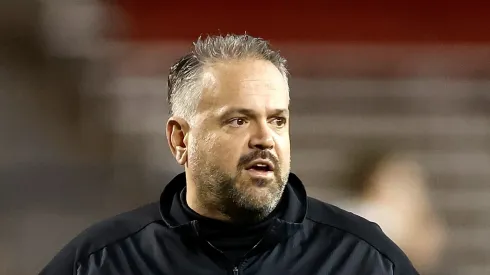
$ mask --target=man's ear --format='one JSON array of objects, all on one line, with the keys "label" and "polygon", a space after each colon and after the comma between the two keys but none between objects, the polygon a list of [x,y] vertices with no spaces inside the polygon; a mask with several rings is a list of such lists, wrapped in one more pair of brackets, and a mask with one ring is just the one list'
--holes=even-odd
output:
[{"label": "man's ear", "polygon": [[166,133],[167,139],[170,149],[176,160],[180,165],[184,165],[187,161],[188,151],[187,142],[188,144],[188,135],[190,127],[186,120],[179,117],[171,117],[167,122],[166,129]]}]

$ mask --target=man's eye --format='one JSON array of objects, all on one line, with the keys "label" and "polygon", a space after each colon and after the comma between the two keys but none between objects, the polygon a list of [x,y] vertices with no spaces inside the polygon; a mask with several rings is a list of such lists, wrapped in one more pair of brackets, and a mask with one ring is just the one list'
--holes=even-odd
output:
[{"label": "man's eye", "polygon": [[272,121],[273,123],[274,124],[279,127],[283,127],[286,123],[286,119],[284,118],[276,118]]},{"label": "man's eye", "polygon": [[230,121],[230,125],[233,127],[240,127],[246,124],[248,122],[245,119],[241,118],[235,118],[231,120]]}]

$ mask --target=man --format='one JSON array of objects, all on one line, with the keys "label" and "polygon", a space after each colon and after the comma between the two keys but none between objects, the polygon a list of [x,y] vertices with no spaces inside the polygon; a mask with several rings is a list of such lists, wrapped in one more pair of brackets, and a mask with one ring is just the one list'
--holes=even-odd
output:
[{"label": "man", "polygon": [[299,178],[290,172],[289,105],[288,75],[284,58],[270,48],[266,41],[246,35],[228,35],[198,39],[191,52],[171,67],[168,82],[168,97],[172,115],[167,124],[167,138],[170,149],[177,162],[185,167],[185,172],[177,176],[167,185],[158,202],[102,222],[82,233],[64,248],[41,273],[42,275],[147,274],[254,274],[261,275],[280,274],[379,275],[398,274],[409,275],[417,273],[403,252],[381,232],[378,226],[350,213],[308,197]]}]

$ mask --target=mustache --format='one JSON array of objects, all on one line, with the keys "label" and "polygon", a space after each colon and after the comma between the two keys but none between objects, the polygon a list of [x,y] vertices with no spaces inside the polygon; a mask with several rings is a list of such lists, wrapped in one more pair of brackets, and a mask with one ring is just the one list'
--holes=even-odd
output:
[{"label": "mustache", "polygon": [[241,168],[245,167],[248,164],[253,161],[257,159],[265,159],[271,161],[278,170],[279,166],[279,162],[278,158],[269,151],[265,150],[257,150],[245,155],[241,156],[238,163],[238,167]]}]

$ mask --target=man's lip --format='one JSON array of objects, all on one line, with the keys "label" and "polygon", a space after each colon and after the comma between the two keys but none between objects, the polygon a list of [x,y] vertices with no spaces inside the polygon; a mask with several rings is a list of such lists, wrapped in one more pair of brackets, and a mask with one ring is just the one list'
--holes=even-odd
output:
[{"label": "man's lip", "polygon": [[269,171],[273,171],[275,168],[273,162],[270,161],[265,159],[258,159],[249,163],[246,167],[247,170],[252,168],[254,166],[259,164],[266,165]]}]

